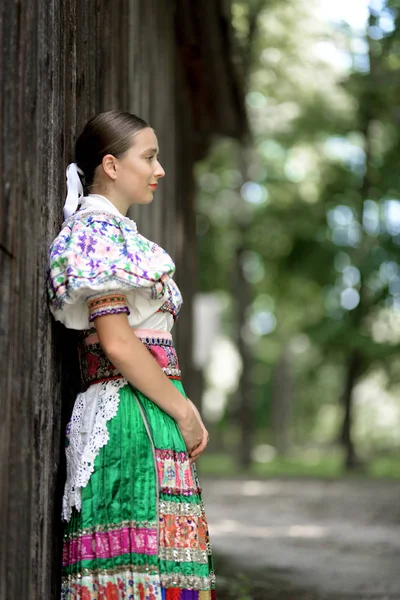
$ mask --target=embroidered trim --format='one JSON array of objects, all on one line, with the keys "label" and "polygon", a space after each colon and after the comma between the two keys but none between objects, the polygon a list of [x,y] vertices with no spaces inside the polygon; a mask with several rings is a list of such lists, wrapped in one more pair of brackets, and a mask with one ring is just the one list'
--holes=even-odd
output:
[{"label": "embroidered trim", "polygon": [[89,387],[99,383],[103,383],[109,381],[111,381],[123,378],[123,377],[120,373],[119,375],[111,376],[109,376],[102,378],[94,380],[87,384],[88,386]]},{"label": "embroidered trim", "polygon": [[182,573],[160,574],[162,587],[175,587],[190,588],[200,590],[208,590],[215,585],[216,580],[214,572],[210,572],[210,577],[203,577],[191,575],[186,575]]},{"label": "embroidered trim", "polygon": [[176,502],[161,500],[160,503],[160,513],[164,515],[184,516],[193,517],[200,517],[205,514],[205,510],[203,502],[197,504]]},{"label": "embroidered trim", "polygon": [[[181,380],[181,371],[178,369],[171,369],[165,368],[163,367],[162,369],[164,372],[170,379]],[[94,380],[89,383],[88,382],[88,387],[96,384],[112,380],[120,379],[124,377],[120,374],[121,375],[109,376]]]},{"label": "embroidered trim", "polygon": [[[153,458],[153,462],[155,474],[156,490],[156,496],[155,500],[156,504],[156,512],[157,516],[159,515],[160,489],[160,485],[158,477],[157,468],[156,450],[153,439],[150,425],[143,407],[136,393],[134,391],[134,396],[136,400],[138,407],[142,417],[143,423],[145,427],[151,447]],[[160,540],[160,520],[161,519],[157,518],[157,549],[159,548]]]},{"label": "embroidered trim", "polygon": [[74,533],[68,534],[63,534],[64,541],[67,541],[78,538],[84,535],[100,532],[108,532],[122,529],[127,527],[130,528],[134,528],[155,529],[157,525],[157,521],[130,521],[126,520],[118,523],[113,523],[102,525],[97,525],[84,529],[80,529]]},{"label": "embroidered trim", "polygon": [[161,493],[165,495],[176,495],[181,496],[179,495],[186,496],[199,495],[202,493],[202,489],[199,487],[191,488],[187,489],[177,488],[172,488],[165,486],[161,488]]},{"label": "embroidered trim", "polygon": [[167,299],[158,310],[157,312],[170,313],[172,316],[175,323],[178,319],[180,310],[182,306],[183,300],[180,292],[175,281],[171,277],[168,282],[167,291]]},{"label": "embroidered trim", "polygon": [[157,449],[156,453],[157,455],[157,459],[164,460],[171,459],[178,462],[182,463],[188,461],[188,453],[184,451],[181,451],[181,452],[168,449]]},{"label": "embroidered trim", "polygon": [[167,376],[173,379],[181,379],[181,370],[179,369],[172,369],[163,367],[162,369]]},{"label": "embroidered trim", "polygon": [[67,576],[62,577],[62,584],[69,584],[86,576],[96,575],[105,576],[103,575],[111,576],[121,574],[125,572],[141,573],[158,574],[158,569],[155,565],[147,564],[142,565],[129,563],[117,566],[117,567],[108,569],[100,568],[94,569],[84,568],[79,571]]},{"label": "embroidered trim", "polygon": [[[161,548],[168,548],[172,552],[173,549],[178,550],[187,550],[200,551],[206,553],[211,554],[211,547],[209,537],[208,527],[205,515],[199,517],[167,515],[160,515],[161,533],[160,544]],[[181,560],[198,560],[196,559],[182,558]]]},{"label": "embroidered trim", "polygon": [[[90,577],[79,578],[63,583],[61,591],[61,600],[100,600],[135,599],[160,600],[164,596],[161,590],[160,579],[158,573],[148,574],[134,569],[131,571],[127,571],[114,577],[110,577],[107,570],[106,575],[101,575],[93,581]],[[197,600],[216,600],[211,596],[202,597],[203,591],[197,595]],[[191,591],[189,597],[185,597],[185,590],[180,597],[181,600],[194,600]],[[172,600],[172,595],[169,600]]]},{"label": "embroidered trim", "polygon": [[67,475],[63,498],[62,515],[64,520],[69,521],[72,513],[72,507],[75,506],[77,510],[81,510],[81,489],[86,486],[94,469],[94,462],[101,448],[106,445],[109,439],[106,423],[116,415],[119,403],[119,391],[128,384],[126,379],[122,378],[116,380],[104,382],[96,386],[92,386],[85,392],[78,395],[76,399],[71,419],[66,430],[67,443],[66,445]]},{"label": "embroidered trim", "polygon": [[170,289],[166,286],[170,280],[170,276],[166,273],[164,273],[160,278],[154,285],[151,290],[151,297],[152,299],[156,299],[160,297],[160,295],[164,294],[166,289],[168,290]]},{"label": "embroidered trim", "polygon": [[[79,346],[79,355],[82,381],[86,387],[92,384],[122,376],[114,365],[110,361],[97,340],[87,344],[83,341]],[[144,345],[154,357],[159,365],[168,376],[179,379],[181,375],[175,348],[173,347],[172,340],[157,338],[145,338]],[[169,342],[164,344],[163,342]]]},{"label": "embroidered trim", "polygon": [[144,345],[147,345],[154,346],[152,345],[173,347],[173,340],[168,338],[158,337],[141,337],[140,339]]},{"label": "embroidered trim", "polygon": [[103,350],[99,342],[88,345],[82,344],[78,347],[82,381],[86,387],[92,384],[104,381],[122,377],[121,373],[118,370],[110,361],[110,360]]},{"label": "embroidered trim", "polygon": [[93,322],[97,317],[109,314],[116,314],[123,313],[130,314],[125,295],[121,294],[108,294],[88,300],[89,316],[89,322]]},{"label": "embroidered trim", "polygon": [[157,543],[157,529],[135,528],[125,528],[104,532],[97,532],[80,536],[64,543],[63,552],[63,566],[66,567],[87,560],[93,560],[97,558],[105,559],[109,559],[126,554],[136,553],[150,555],[157,555],[158,548]]},{"label": "embroidered trim", "polygon": [[194,562],[202,564],[208,564],[208,555],[211,553],[195,548],[171,548],[161,547],[159,550],[159,558],[162,560],[180,562]]}]

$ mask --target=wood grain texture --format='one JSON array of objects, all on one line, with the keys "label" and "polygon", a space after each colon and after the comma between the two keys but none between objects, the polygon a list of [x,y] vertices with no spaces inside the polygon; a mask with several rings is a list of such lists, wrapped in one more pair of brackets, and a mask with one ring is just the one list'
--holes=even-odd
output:
[{"label": "wood grain texture", "polygon": [[1,0],[0,9],[0,115],[1,122],[0,165],[2,176],[0,191],[0,350],[0,600],[49,600],[58,598],[61,557],[61,497],[65,468],[62,435],[80,384],[74,333],[53,322],[48,311],[45,284],[48,246],[60,228],[65,194],[65,167],[72,159],[76,135],[93,113],[112,108],[126,109],[145,118],[156,130],[166,175],[151,206],[131,211],[143,234],[165,246],[177,262],[177,279],[186,301],[175,333],[189,394],[196,393],[190,388],[191,324],[191,299],[196,286],[196,256],[193,163],[205,153],[214,134],[241,136],[246,128],[240,82],[233,70],[234,49],[227,37],[229,18],[226,1],[150,0],[84,0]]}]

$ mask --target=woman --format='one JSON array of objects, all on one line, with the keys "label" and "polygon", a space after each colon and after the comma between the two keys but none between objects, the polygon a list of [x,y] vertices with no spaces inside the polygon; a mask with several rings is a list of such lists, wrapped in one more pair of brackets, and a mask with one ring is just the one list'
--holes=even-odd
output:
[{"label": "woman", "polygon": [[48,284],[51,313],[68,328],[79,330],[80,339],[79,350],[82,378],[86,391],[77,396],[66,437],[67,477],[63,501],[63,517],[65,523],[62,599],[206,600],[215,598],[215,580],[207,525],[194,460],[206,449],[208,435],[197,409],[186,396],[181,382],[178,361],[170,332],[182,304],[181,294],[172,277],[175,270],[174,262],[164,250],[138,233],[135,222],[125,215],[132,204],[147,204],[152,201],[159,180],[165,173],[158,159],[158,143],[154,131],[141,119],[129,113],[111,111],[97,115],[88,122],[75,145],[76,162],[67,168],[67,198],[64,209],[65,220],[60,233],[51,245]]}]

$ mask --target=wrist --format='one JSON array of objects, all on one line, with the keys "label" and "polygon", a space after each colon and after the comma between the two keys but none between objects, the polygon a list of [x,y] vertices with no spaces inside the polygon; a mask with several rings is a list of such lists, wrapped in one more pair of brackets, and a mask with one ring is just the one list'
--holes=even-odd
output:
[{"label": "wrist", "polygon": [[190,403],[185,400],[184,400],[179,407],[176,412],[175,419],[176,420],[178,424],[182,424],[182,425],[186,423],[190,420],[190,416],[193,411],[191,405],[190,407]]},{"label": "wrist", "polygon": [[201,423],[202,423],[202,418],[198,409],[194,403],[189,398],[188,400],[188,404],[189,402],[191,406],[193,410],[193,411]]}]

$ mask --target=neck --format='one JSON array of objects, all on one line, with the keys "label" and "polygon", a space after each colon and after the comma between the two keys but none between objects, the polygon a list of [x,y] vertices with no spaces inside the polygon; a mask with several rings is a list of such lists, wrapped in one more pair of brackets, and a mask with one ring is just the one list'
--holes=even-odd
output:
[{"label": "neck", "polygon": [[99,186],[95,186],[88,192],[91,194],[96,194],[101,195],[108,199],[117,209],[120,213],[126,216],[130,205],[130,203],[125,200],[108,189],[105,189]]}]

